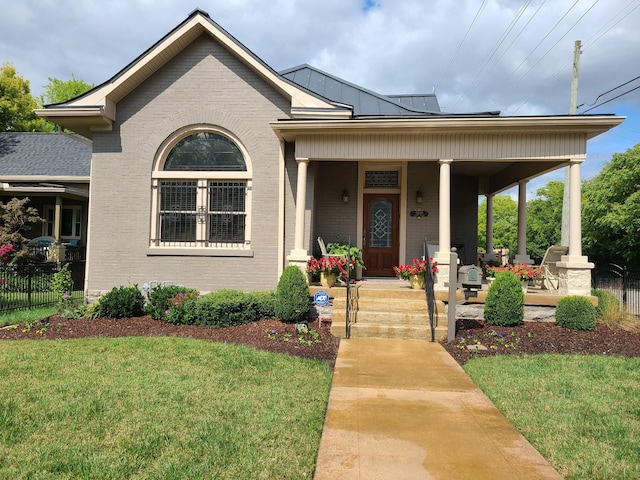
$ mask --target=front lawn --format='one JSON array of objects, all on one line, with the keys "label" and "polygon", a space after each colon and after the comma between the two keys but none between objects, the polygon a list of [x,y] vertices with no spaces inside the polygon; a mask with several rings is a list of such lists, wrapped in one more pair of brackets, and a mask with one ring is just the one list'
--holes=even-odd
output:
[{"label": "front lawn", "polygon": [[324,419],[332,372],[326,363],[255,350],[245,347],[190,339],[129,337],[116,339],[96,338],[59,341],[0,341],[0,478],[84,479],[212,479],[289,479],[312,478]]},{"label": "front lawn", "polygon": [[609,356],[557,355],[525,355],[521,356],[500,356],[472,359],[463,366],[465,370],[502,412],[547,460],[567,479],[640,479],[640,358],[625,358]]}]

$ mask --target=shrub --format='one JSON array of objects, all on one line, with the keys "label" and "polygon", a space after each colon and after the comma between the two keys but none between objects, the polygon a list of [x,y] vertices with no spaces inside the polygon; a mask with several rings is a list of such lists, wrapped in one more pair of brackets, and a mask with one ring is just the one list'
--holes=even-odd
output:
[{"label": "shrub", "polygon": [[171,299],[177,296],[178,293],[186,294],[190,292],[194,292],[198,293],[197,291],[183,286],[159,286],[150,291],[148,303],[145,307],[145,312],[155,319],[162,319],[166,316],[170,306],[171,306]]},{"label": "shrub", "polygon": [[196,317],[196,310],[197,300],[199,297],[199,292],[189,288],[186,293],[178,292],[175,297],[168,300],[169,306],[165,313],[164,319],[168,322],[176,325],[183,324],[191,324],[195,323]]},{"label": "shrub", "polygon": [[620,301],[616,296],[609,292],[604,290],[596,289],[591,289],[591,295],[598,298],[598,305],[596,308],[596,318],[601,319],[606,311],[611,311],[614,309],[620,310]]},{"label": "shrub", "polygon": [[596,309],[588,298],[581,296],[568,296],[559,300],[556,309],[555,317],[557,325],[571,329],[582,330],[594,330],[596,323]]},{"label": "shrub", "polygon": [[275,291],[259,291],[255,292],[250,292],[246,294],[248,303],[251,309],[256,312],[256,320],[274,318],[275,316]]},{"label": "shrub", "polygon": [[310,297],[308,285],[305,276],[298,267],[292,265],[285,268],[278,283],[275,299],[275,316],[286,322],[297,322],[307,317],[309,310]]},{"label": "shrub", "polygon": [[510,271],[505,271],[497,274],[495,279],[489,288],[485,302],[484,313],[484,317],[486,322],[491,325],[502,326],[513,326],[522,325],[524,318],[524,296],[520,280]]},{"label": "shrub", "polygon": [[193,309],[194,322],[199,325],[219,328],[233,326],[255,321],[257,316],[256,312],[249,303],[247,295],[242,292],[237,290],[224,289],[204,295],[197,300]]},{"label": "shrub", "polygon": [[59,271],[54,274],[50,285],[51,289],[58,301],[57,305],[58,307],[58,311],[62,311],[71,299],[73,284],[72,275],[68,268],[70,266],[66,263]]},{"label": "shrub", "polygon": [[123,318],[141,316],[144,312],[144,305],[145,301],[143,296],[137,285],[131,285],[127,286],[114,287],[111,291],[100,297],[98,303],[93,312],[93,317]]}]

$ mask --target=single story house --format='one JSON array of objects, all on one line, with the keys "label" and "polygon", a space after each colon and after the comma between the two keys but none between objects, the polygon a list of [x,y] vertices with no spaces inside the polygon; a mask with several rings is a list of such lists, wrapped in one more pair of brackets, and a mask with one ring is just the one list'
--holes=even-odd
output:
[{"label": "single story house", "polygon": [[[582,255],[580,217],[580,165],[586,158],[586,141],[621,123],[624,118],[613,115],[502,117],[496,112],[457,114],[441,112],[434,95],[381,95],[305,65],[277,73],[199,9],[194,11],[178,26],[107,81],[75,99],[38,110],[38,115],[93,141],[91,170],[86,292],[90,300],[119,284],[169,281],[207,291],[223,288],[254,290],[275,288],[281,271],[287,264],[305,265],[320,235],[327,241],[348,238],[363,250],[367,276],[393,276],[393,266],[422,255],[424,238],[434,246],[439,268],[437,288],[443,288],[448,275],[450,247],[458,246],[464,263],[475,263],[477,244],[477,207],[479,194],[489,197],[518,184],[523,193],[527,180],[562,167],[571,166],[571,227],[569,253],[560,263],[561,292],[587,294],[592,264]],[[527,256],[523,238],[518,254]],[[524,208],[518,220],[525,226]]]},{"label": "single story house", "polygon": [[90,169],[92,152],[91,141],[82,136],[60,132],[54,133],[32,132],[0,132],[0,201],[5,203],[15,197],[20,198],[28,197],[30,201],[28,205],[36,208],[44,220],[43,224],[34,226],[26,234],[29,238],[40,237],[52,238],[58,244],[71,243],[80,247],[86,244],[87,232]]}]

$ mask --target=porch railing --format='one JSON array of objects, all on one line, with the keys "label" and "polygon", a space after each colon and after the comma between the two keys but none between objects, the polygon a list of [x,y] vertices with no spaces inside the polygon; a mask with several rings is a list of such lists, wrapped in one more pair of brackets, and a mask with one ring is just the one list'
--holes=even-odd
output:
[{"label": "porch railing", "polygon": [[607,291],[616,296],[621,303],[627,310],[635,315],[640,315],[640,272],[630,271],[626,267],[615,264],[608,264],[594,268],[592,272],[592,287],[598,289]]}]

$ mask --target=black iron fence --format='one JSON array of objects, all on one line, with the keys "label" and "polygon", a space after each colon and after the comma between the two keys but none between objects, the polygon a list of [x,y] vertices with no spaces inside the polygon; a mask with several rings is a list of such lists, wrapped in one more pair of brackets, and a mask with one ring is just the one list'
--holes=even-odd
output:
[{"label": "black iron fence", "polygon": [[[50,286],[55,273],[59,271],[63,264],[52,262],[32,263],[0,266],[0,313],[7,313],[12,311],[29,309],[56,305],[59,299]],[[68,262],[74,284],[72,290],[82,292],[84,283],[84,260],[74,262]]]},{"label": "black iron fence", "polygon": [[629,271],[626,267],[613,264],[608,264],[595,268],[592,272],[592,287],[610,292],[618,298],[628,311],[636,315],[640,315],[640,272]]}]

